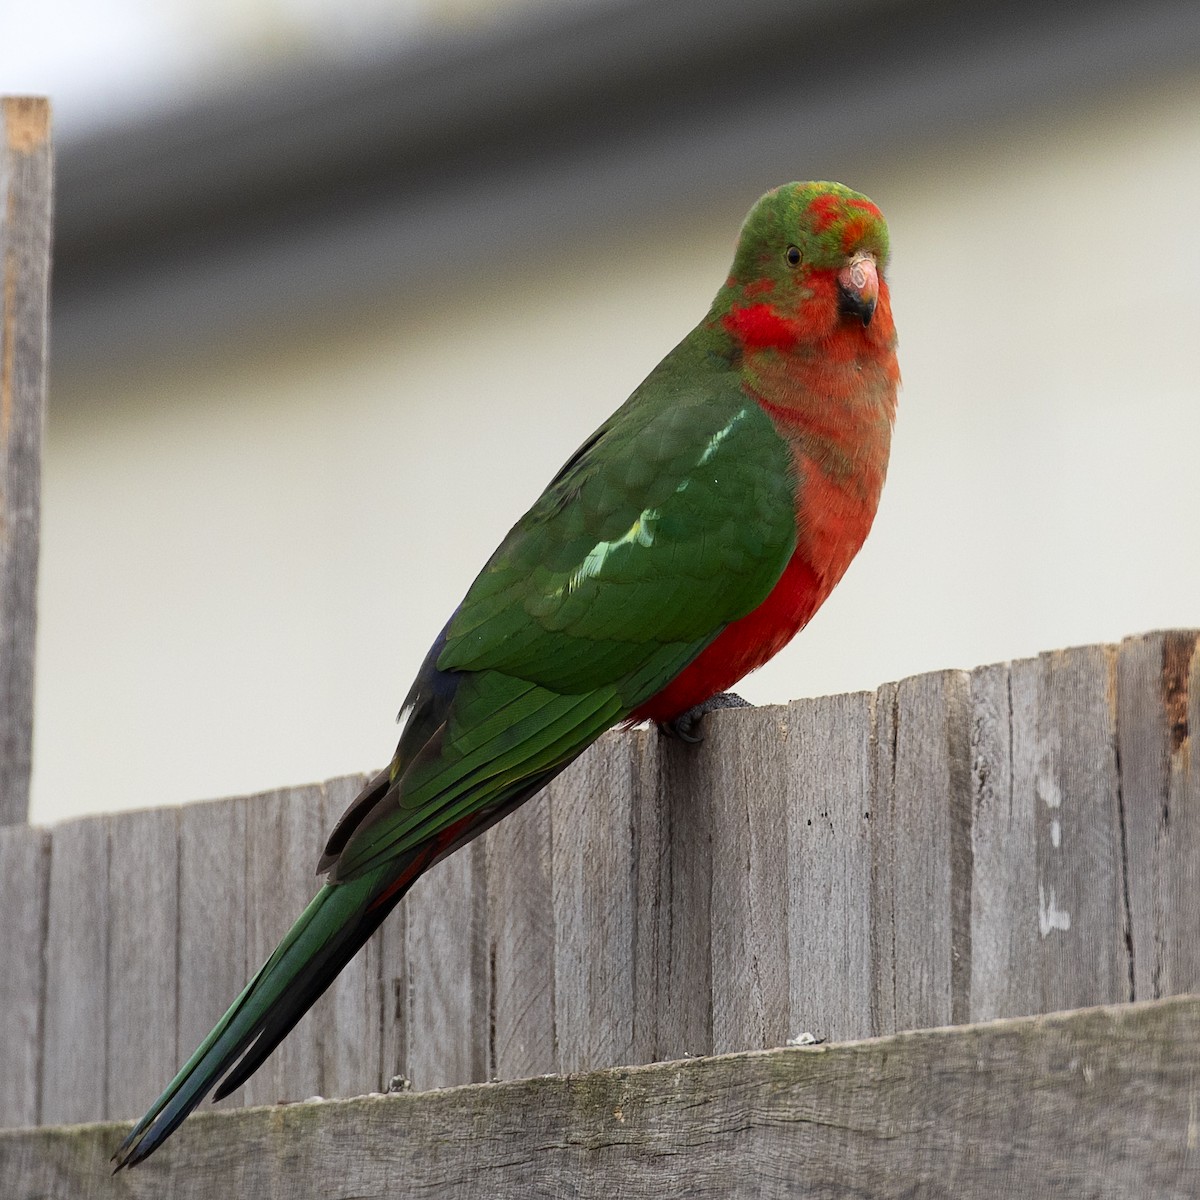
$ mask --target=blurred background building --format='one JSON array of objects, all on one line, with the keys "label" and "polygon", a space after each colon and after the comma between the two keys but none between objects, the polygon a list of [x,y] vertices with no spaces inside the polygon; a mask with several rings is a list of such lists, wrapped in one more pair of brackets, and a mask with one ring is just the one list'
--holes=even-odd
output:
[{"label": "blurred background building", "polygon": [[832,600],[791,648],[740,689],[756,702],[874,686],[883,680],[1200,621],[1200,372],[1200,6],[1193,0],[933,3],[920,0],[336,0],[45,0],[0,10],[0,90],[49,92],[56,103],[59,174],[39,629],[34,819],[242,792],[378,766],[392,750],[394,713],[428,644],[490,550],[565,457],[697,320],[724,276],[741,216],[762,190],[792,178],[838,178],[873,196],[893,227],[891,279],[905,381],[891,473],[876,531]]}]

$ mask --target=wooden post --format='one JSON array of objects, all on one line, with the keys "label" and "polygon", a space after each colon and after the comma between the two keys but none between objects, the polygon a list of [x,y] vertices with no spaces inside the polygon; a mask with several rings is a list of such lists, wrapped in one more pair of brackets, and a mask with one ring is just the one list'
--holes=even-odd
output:
[{"label": "wooden post", "polygon": [[40,98],[2,98],[3,139],[0,143],[0,825],[23,823],[27,819],[32,737],[33,670],[40,497],[40,458],[44,413],[52,168],[48,102]]}]

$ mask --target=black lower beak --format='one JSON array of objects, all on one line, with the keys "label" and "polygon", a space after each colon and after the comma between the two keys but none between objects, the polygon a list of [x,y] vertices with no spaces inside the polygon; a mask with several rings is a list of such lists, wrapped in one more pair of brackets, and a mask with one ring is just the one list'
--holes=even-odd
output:
[{"label": "black lower beak", "polygon": [[839,309],[843,315],[850,315],[857,316],[861,321],[864,327],[869,326],[876,306],[877,298],[857,292],[839,285]]}]

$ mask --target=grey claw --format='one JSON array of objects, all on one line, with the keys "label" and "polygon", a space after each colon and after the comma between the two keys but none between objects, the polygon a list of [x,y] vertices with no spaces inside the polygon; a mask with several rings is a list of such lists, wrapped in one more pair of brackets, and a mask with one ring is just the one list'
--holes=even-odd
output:
[{"label": "grey claw", "polygon": [[752,707],[747,701],[733,693],[719,693],[668,722],[657,723],[661,733],[689,744],[699,744],[705,736],[696,729],[702,719],[707,713],[724,709]]}]

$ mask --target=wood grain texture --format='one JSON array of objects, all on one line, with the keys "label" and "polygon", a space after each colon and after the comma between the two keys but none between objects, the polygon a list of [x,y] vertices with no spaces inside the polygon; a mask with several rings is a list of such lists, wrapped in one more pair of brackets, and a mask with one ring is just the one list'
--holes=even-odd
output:
[{"label": "wood grain texture", "polygon": [[400,997],[396,1018],[404,1028],[399,1040],[406,1054],[393,1073],[403,1074],[420,1090],[487,1080],[489,1065],[489,974],[486,909],[486,855],[478,839],[441,862],[419,879],[400,907],[404,911],[397,932],[403,932],[403,951],[396,992]]},{"label": "wood grain texture", "polygon": [[554,1070],[579,1071],[631,1061],[635,1055],[635,998],[636,882],[635,841],[633,837],[635,780],[639,767],[633,738],[609,733],[550,785],[548,798],[552,809],[551,869],[555,938],[555,1003],[557,1062]]},{"label": "wood grain texture", "polygon": [[712,841],[712,794],[709,786],[716,736],[712,731],[724,714],[716,712],[706,719],[705,741],[693,747],[649,729],[642,738],[636,796],[637,882],[637,911],[635,951],[635,1015],[641,1026],[634,1031],[638,1059],[647,1061],[710,1053],[712,1042],[712,939],[711,935]]},{"label": "wood grain texture", "polygon": [[1118,651],[1117,724],[1120,749],[1120,794],[1126,841],[1126,877],[1129,894],[1134,997],[1147,998],[1200,990],[1200,943],[1196,919],[1200,881],[1200,739],[1193,731],[1200,730],[1200,657],[1197,631],[1169,631],[1126,640]]},{"label": "wood grain texture", "polygon": [[44,976],[42,951],[45,942],[49,867],[49,838],[44,830],[18,826],[0,829],[0,885],[15,902],[6,905],[0,927],[0,1063],[0,1127],[34,1125],[39,1121]]},{"label": "wood grain texture", "polygon": [[394,1079],[408,1079],[407,1070],[409,1051],[409,1017],[411,1006],[408,994],[409,974],[406,962],[408,898],[402,900],[385,920],[375,935],[379,965],[381,998],[383,1007],[381,1015],[381,1088],[386,1091]]},{"label": "wood grain texture", "polygon": [[1031,790],[1014,787],[1010,669],[1008,663],[975,669],[970,680],[970,732],[973,871],[971,885],[971,1020],[983,1020],[1028,1014],[1041,1007],[1036,953],[1039,941],[1035,907],[1037,892],[1037,844],[1035,798]]},{"label": "wood grain texture", "polygon": [[1132,999],[1132,969],[1127,950],[1127,925],[1115,719],[1115,648],[1098,646],[1058,651],[1011,664],[1013,786],[1022,807],[1035,809],[1036,894],[1027,897],[1023,913],[1011,914],[1033,942],[1032,1011],[1043,1011]]},{"label": "wood grain texture", "polygon": [[[872,1010],[875,976],[882,960],[891,975],[890,928],[886,959],[875,949],[872,922],[872,876],[875,827],[879,825],[873,768],[874,698],[869,692],[794,702],[787,709],[786,814],[786,889],[780,889],[778,879],[765,881],[768,888],[785,892],[789,1002],[788,1037],[807,1032],[831,1040],[867,1037],[877,1032]],[[782,1044],[779,1038],[761,1045]]]},{"label": "wood grain texture", "polygon": [[712,984],[712,1053],[785,1044],[789,1034],[788,926],[789,880],[788,710],[780,706],[725,710],[705,718],[705,744],[711,772],[707,785],[711,794],[712,833],[711,938]]},{"label": "wood grain texture", "polygon": [[[265,961],[320,886],[314,871],[327,836],[323,789],[318,784],[266,793],[253,798],[248,807],[245,849],[246,905],[246,952],[252,971]],[[322,1094],[321,1031],[312,1011],[304,1017],[262,1067],[245,1085],[245,1101],[249,1104],[294,1100]]]},{"label": "wood grain texture", "polygon": [[67,1124],[106,1116],[109,982],[109,817],[89,817],[57,825],[52,829],[45,956],[46,982],[43,1032],[41,1121],[46,1124]]},{"label": "wood grain texture", "polygon": [[0,98],[0,361],[0,826],[27,821],[31,761],[41,461],[45,406],[48,287],[52,197],[52,158],[49,105],[43,98]]},{"label": "wood grain texture", "polygon": [[[253,969],[246,958],[246,812],[250,799],[240,796],[201,804],[185,804],[179,811],[179,1001],[176,1066],[186,1061],[243,988]],[[220,1103],[226,1108],[239,1108],[242,1102],[241,1087]]]},{"label": "wood grain texture", "polygon": [[146,1079],[170,1080],[179,1064],[176,1040],[178,1000],[178,808],[116,813],[109,820],[111,856],[109,869],[106,1115],[119,1118],[139,1116],[160,1092],[162,1086],[146,1085]]},{"label": "wood grain texture", "polygon": [[998,1196],[1035,1196],[1040,1199],[1189,1200],[1200,1191],[1196,1098],[1200,1082],[1200,998],[1186,998],[907,1034],[833,1047],[775,1050],[427,1093],[198,1115],[147,1164],[113,1177],[106,1158],[127,1127],[114,1123],[62,1130],[19,1130],[0,1132],[0,1191],[9,1196],[206,1200],[245,1195],[381,1200],[401,1194],[474,1200],[688,1196],[725,1200],[730,1197],[901,1200],[922,1197],[988,1200]]},{"label": "wood grain texture", "polygon": [[913,677],[879,689],[876,704],[876,803],[873,925],[877,928],[876,1027],[880,1033],[944,1024],[965,1019],[970,973],[969,889],[970,880],[969,742],[966,674],[948,671]]},{"label": "wood grain texture", "polygon": [[548,1064],[557,1063],[554,989],[555,985],[555,920],[551,871],[552,822],[556,808],[545,795],[534,798],[483,836],[487,874],[487,929],[491,983],[491,1058],[488,1078],[515,1079],[546,1072]]},{"label": "wood grain texture", "polygon": [[[179,988],[177,1022],[177,1067],[190,1056],[244,986],[254,968],[247,959],[246,942],[247,917],[245,856],[248,798],[240,797],[184,806],[179,811]],[[240,1088],[220,1104],[225,1107],[240,1107],[244,1097]]]},{"label": "wood grain texture", "polygon": [[[312,1019],[316,1028],[321,1075],[321,1095],[347,1096],[382,1090],[387,1084],[382,1078],[383,993],[381,971],[381,944],[373,937],[345,968],[314,1008]],[[322,830],[329,831],[368,781],[366,775],[352,775],[331,780],[321,786],[324,794]],[[314,889],[321,881],[314,872],[310,878]]]}]

